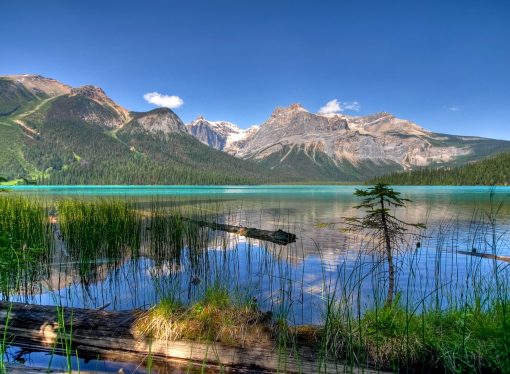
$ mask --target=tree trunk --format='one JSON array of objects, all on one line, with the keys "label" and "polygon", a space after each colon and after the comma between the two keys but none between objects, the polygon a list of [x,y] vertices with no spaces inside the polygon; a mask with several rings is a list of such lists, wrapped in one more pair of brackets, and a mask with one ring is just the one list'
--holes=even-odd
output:
[{"label": "tree trunk", "polygon": [[385,241],[385,248],[386,256],[388,264],[388,289],[386,301],[385,306],[391,306],[393,302],[393,298],[395,286],[395,273],[392,254],[391,239],[386,218],[386,212],[383,197],[380,198],[381,210],[381,217],[383,228],[383,233]]},{"label": "tree trunk", "polygon": [[183,220],[193,223],[198,224],[199,226],[211,228],[215,230],[219,230],[237,234],[243,236],[262,240],[278,244],[285,245],[296,242],[296,235],[279,229],[275,231],[261,230],[261,229],[230,225],[191,219],[187,218],[183,218]]}]

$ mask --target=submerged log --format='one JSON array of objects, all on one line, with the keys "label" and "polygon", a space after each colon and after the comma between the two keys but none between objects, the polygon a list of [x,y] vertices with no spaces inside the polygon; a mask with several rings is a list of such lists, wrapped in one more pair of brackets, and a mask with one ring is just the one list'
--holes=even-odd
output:
[{"label": "submerged log", "polygon": [[292,243],[296,241],[296,235],[279,229],[275,231],[263,230],[255,228],[216,223],[217,222],[209,222],[200,220],[186,219],[185,220],[199,225],[199,226],[211,228],[215,230],[219,230],[237,234],[243,236],[266,241],[278,244],[285,245]]},{"label": "submerged log", "polygon": [[[105,360],[142,363],[148,359],[184,366],[204,366],[208,369],[220,369],[232,372],[269,372],[306,373],[371,372],[370,370],[347,367],[324,360],[318,360],[318,353],[315,348],[302,346],[290,347],[285,352],[274,347],[260,346],[238,347],[226,346],[216,342],[209,342],[150,340],[137,337],[132,326],[141,311],[111,311],[70,308],[57,312],[57,307],[0,302],[0,331],[6,330],[12,344],[21,346],[34,351],[51,351],[62,346],[66,340],[72,343],[73,351],[77,350],[80,357],[101,358]],[[72,336],[68,335],[72,330]]]},{"label": "submerged log", "polygon": [[469,252],[467,251],[458,251],[458,253],[477,257],[484,258],[493,259],[506,262],[510,262],[510,256],[502,256],[491,254],[485,253],[481,253],[474,251]]}]

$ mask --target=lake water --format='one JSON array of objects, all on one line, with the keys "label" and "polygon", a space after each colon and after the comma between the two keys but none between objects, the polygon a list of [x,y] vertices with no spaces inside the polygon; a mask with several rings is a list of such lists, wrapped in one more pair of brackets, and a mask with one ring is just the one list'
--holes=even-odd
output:
[{"label": "lake water", "polygon": [[[361,202],[353,193],[358,186],[71,186],[13,186],[15,192],[40,198],[50,203],[58,199],[82,199],[115,198],[135,200],[140,204],[177,205],[211,213],[211,220],[270,230],[280,229],[297,234],[297,242],[283,246],[219,232],[197,266],[187,248],[182,249],[183,255],[177,263],[155,258],[142,249],[140,258],[126,258],[110,267],[107,258],[96,264],[98,274],[92,279],[84,279],[73,267],[72,261],[62,253],[50,267],[49,274],[36,293],[17,295],[16,300],[45,304],[58,304],[82,307],[117,309],[148,308],[170,292],[189,302],[198,298],[207,286],[217,282],[228,285],[233,293],[242,293],[254,298],[262,309],[284,314],[290,323],[321,323],[325,302],[331,295],[348,301],[357,308],[369,308],[385,296],[385,262],[370,250],[373,246],[367,238],[354,237],[343,230],[343,219],[361,214],[354,206]],[[428,226],[422,237],[410,241],[397,256],[398,274],[398,288],[410,302],[445,305],[461,294],[466,298],[465,281],[475,276],[490,277],[495,268],[501,268],[505,263],[456,254],[457,250],[510,254],[508,229],[510,225],[510,187],[396,187],[403,197],[412,200],[407,207],[395,211],[399,218],[408,222],[422,222]],[[496,247],[491,239],[497,237]]]}]

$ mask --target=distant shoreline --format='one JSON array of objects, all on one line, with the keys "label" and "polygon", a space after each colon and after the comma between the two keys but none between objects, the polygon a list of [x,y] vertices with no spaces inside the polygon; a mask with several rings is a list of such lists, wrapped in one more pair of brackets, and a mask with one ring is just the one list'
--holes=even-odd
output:
[{"label": "distant shoreline", "polygon": [[[203,187],[216,188],[232,187],[243,188],[283,187],[306,186],[362,186],[371,185],[371,183],[361,182],[298,182],[294,183],[282,183],[260,184],[52,184],[42,184],[34,185],[20,184],[0,183],[0,188],[11,188],[18,189],[22,188],[29,189],[36,189],[40,187],[49,188],[99,188],[103,187],[108,188],[150,187],[159,188],[169,187],[182,188],[199,188]],[[510,187],[509,184],[424,184],[388,184],[395,187]]]}]

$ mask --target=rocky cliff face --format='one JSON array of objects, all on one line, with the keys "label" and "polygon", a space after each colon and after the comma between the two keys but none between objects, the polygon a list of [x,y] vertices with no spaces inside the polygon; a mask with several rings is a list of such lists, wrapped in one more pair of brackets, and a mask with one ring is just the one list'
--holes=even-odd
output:
[{"label": "rocky cliff face", "polygon": [[[324,171],[315,176],[318,178],[336,175],[345,177],[345,170],[351,170],[350,175],[360,170],[373,174],[377,174],[402,169],[410,169],[423,166],[447,164],[475,157],[483,157],[481,153],[487,143],[487,139],[477,138],[465,138],[433,133],[408,120],[400,119],[388,113],[378,113],[366,116],[322,115],[311,113],[299,104],[294,104],[288,107],[277,108],[265,122],[258,127],[238,131],[234,134],[217,133],[214,127],[207,127],[207,137],[201,140],[208,145],[210,139],[221,138],[218,148],[237,157],[255,160],[272,168],[292,169],[299,170],[304,164],[309,168],[315,168]],[[355,179],[362,177],[358,174]]]},{"label": "rocky cliff face", "polygon": [[198,118],[186,125],[187,131],[192,135],[203,143],[208,145],[216,149],[221,150],[236,156],[240,149],[242,149],[247,141],[249,139],[255,134],[258,129],[258,126],[254,126],[244,130],[229,122],[223,121],[209,121],[200,115]]},{"label": "rocky cliff face", "polygon": [[230,122],[222,121],[207,121],[204,117],[200,116],[193,121],[186,125],[187,131],[201,142],[219,150],[223,150],[225,147],[229,138],[239,135],[243,131],[238,127]]},{"label": "rocky cliff face", "polygon": [[258,131],[260,127],[255,125],[247,129],[241,130],[238,134],[230,135],[227,139],[225,146],[223,150],[228,153],[235,156],[242,158],[240,154],[241,151],[246,145],[255,135]]},{"label": "rocky cliff face", "polygon": [[130,119],[130,115],[129,111],[117,104],[107,96],[105,92],[101,88],[90,85],[80,87],[71,89],[70,94],[71,97],[76,96],[80,96],[93,101],[110,112],[111,115],[105,116],[100,114],[93,110],[87,112],[82,118],[89,122],[96,122],[110,128],[117,128],[128,122]]},{"label": "rocky cliff face", "polygon": [[148,112],[140,113],[133,113],[133,120],[127,124],[123,130],[124,132],[128,132],[132,134],[141,133],[156,135],[167,135],[173,133],[187,133],[186,127],[182,121],[172,110],[165,108],[159,108]]},{"label": "rocky cliff face", "polygon": [[18,75],[13,75],[5,76],[4,78],[8,79],[20,85],[21,85],[33,94],[39,96],[56,96],[66,94],[71,91],[71,87],[60,82],[54,79],[44,77],[39,75],[27,74],[22,74]]},{"label": "rocky cliff face", "polygon": [[[388,113],[378,113],[373,115],[358,117],[339,115],[324,116],[311,113],[298,104],[294,104],[286,108],[277,108],[267,121],[241,143],[236,144],[236,149],[226,147],[226,151],[239,157],[246,158],[262,159],[288,148],[299,148],[313,159],[316,152],[322,152],[335,161],[347,160],[355,164],[369,159],[376,162],[395,162],[406,168],[451,161],[457,157],[471,153],[469,147],[450,146],[441,143],[442,137],[434,134],[409,121],[399,119]],[[285,162],[285,156],[282,156],[281,162]]]},{"label": "rocky cliff face", "polygon": [[110,129],[114,129],[122,127],[130,118],[129,112],[115,103],[109,98],[106,95],[102,89],[92,86],[82,86],[84,87],[74,88],[67,94],[61,95],[53,99],[46,114],[46,120],[49,121],[73,123],[81,122],[100,127]]}]

